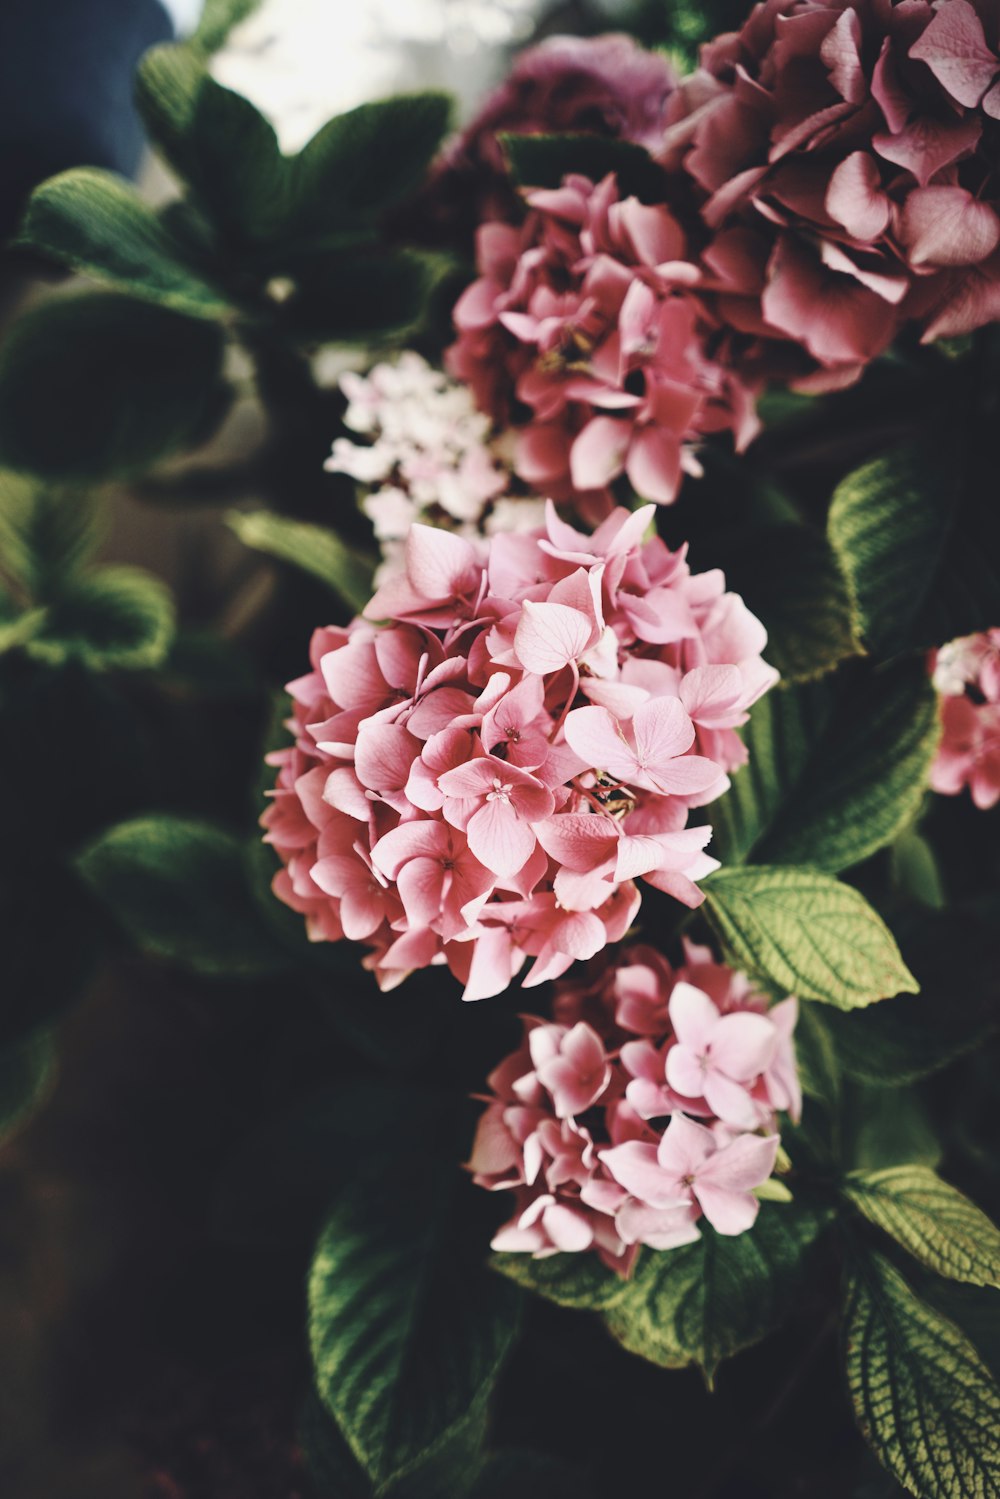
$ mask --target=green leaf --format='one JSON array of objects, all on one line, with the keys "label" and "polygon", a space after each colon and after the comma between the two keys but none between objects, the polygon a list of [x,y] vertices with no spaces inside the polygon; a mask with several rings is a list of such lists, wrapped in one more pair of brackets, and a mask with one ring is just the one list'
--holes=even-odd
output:
[{"label": "green leaf", "polygon": [[849,1104],[845,1112],[845,1133],[849,1136],[844,1158],[854,1167],[875,1170],[906,1165],[918,1165],[932,1169],[940,1163],[943,1154],[940,1139],[927,1109],[917,1092],[908,1090],[853,1086],[850,1091]]},{"label": "green leaf", "polygon": [[845,478],[837,489],[829,513],[829,537],[851,584],[866,641],[880,654],[939,644],[952,638],[990,627],[1000,615],[1000,515],[986,475],[974,473],[968,454],[943,443],[919,443],[875,459]]},{"label": "green leaf", "polygon": [[596,134],[566,133],[546,135],[501,134],[499,138],[514,181],[523,187],[552,188],[559,186],[564,176],[571,173],[581,173],[596,182],[611,172],[615,173],[621,196],[633,195],[645,202],[663,202],[667,192],[667,178],[663,169],[640,145]]},{"label": "green leaf", "polygon": [[810,868],[746,866],[718,871],[701,885],[706,895],[706,913],[734,965],[779,992],[852,1010],[903,992],[917,993],[917,983],[903,962],[893,936],[879,916],[856,890]]},{"label": "green leaf", "polygon": [[462,1206],[454,1201],[460,1174],[454,1166],[403,1158],[392,1169],[391,1182],[361,1177],[339,1198],[320,1238],[309,1279],[310,1340],[318,1390],[357,1459],[378,1488],[400,1479],[451,1441],[482,1408],[516,1332],[518,1294],[509,1283],[460,1260],[455,1251]]},{"label": "green leaf", "polygon": [[495,1253],[490,1260],[492,1268],[518,1285],[558,1305],[593,1310],[603,1309],[615,1305],[626,1293],[628,1283],[600,1262],[595,1255],[562,1253],[537,1260],[524,1254]]},{"label": "green leaf", "polygon": [[903,1165],[880,1171],[853,1173],[843,1185],[844,1194],[868,1220],[884,1231],[925,1266],[944,1277],[982,1286],[1000,1287],[1000,1232],[985,1214],[958,1191],[940,1179],[932,1169],[918,1165]]},{"label": "green leaf", "polygon": [[847,1378],[860,1429],[882,1463],[907,1490],[923,1499],[992,1499],[1000,1490],[1000,1449],[995,1438],[1000,1427],[1000,1391],[973,1346],[952,1323],[919,1299],[896,1269],[879,1255],[870,1255],[853,1270],[848,1282],[844,1324]]},{"label": "green leaf", "polygon": [[804,1270],[807,1253],[825,1223],[821,1213],[797,1204],[763,1204],[753,1229],[736,1237],[719,1236],[706,1224],[702,1224],[702,1237],[694,1244],[663,1252],[644,1250],[624,1295],[604,1315],[611,1334],[633,1353],[669,1369],[698,1365],[711,1383],[720,1361],[759,1341],[780,1324],[793,1308],[795,1285]]},{"label": "green leaf", "polygon": [[207,53],[215,52],[224,44],[231,30],[255,11],[261,0],[205,0],[199,24],[192,38],[192,43]]},{"label": "green leaf", "polygon": [[0,353],[0,462],[57,482],[100,480],[137,473],[166,454],[200,441],[224,413],[229,393],[221,380],[224,340],[220,327],[111,292],[52,299],[22,317],[8,332]]},{"label": "green leaf", "polygon": [[442,255],[410,250],[357,254],[318,254],[303,258],[291,257],[281,263],[292,285],[292,294],[281,306],[281,318],[290,333],[306,341],[365,342],[390,335],[397,338],[416,330],[422,323],[430,297],[451,265]]},{"label": "green leaf", "polygon": [[260,923],[245,877],[240,840],[212,823],[166,815],[148,816],[118,824],[93,841],[77,856],[76,867],[93,894],[108,909],[137,948],[152,957],[167,959],[200,973],[224,976],[256,976],[280,971],[287,966],[284,954]]},{"label": "green leaf", "polygon": [[75,659],[91,670],[144,670],[156,667],[166,659],[174,634],[174,611],[172,598],[164,583],[136,567],[108,566],[65,584],[47,610],[44,622],[24,647],[30,657],[53,667]]},{"label": "green leaf", "polygon": [[55,1056],[51,1038],[46,1032],[26,1037],[0,1052],[0,1141],[6,1139],[34,1110],[47,1090],[53,1073]]},{"label": "green leaf", "polygon": [[195,317],[228,320],[236,309],[211,281],[186,261],[181,246],[133,188],[113,174],[93,168],[75,168],[45,181],[31,197],[17,243],[35,250],[70,268],[126,291],[133,296]]},{"label": "green leaf", "polygon": [[763,864],[812,864],[833,874],[859,863],[893,840],[918,813],[939,738],[936,698],[922,661],[901,661],[881,670],[767,693],[754,707],[744,735],[750,763],[733,777],[732,788],[707,811],[713,827],[713,849],[727,866],[750,855]]},{"label": "green leaf", "polygon": [[739,593],[768,630],[765,658],[780,672],[784,683],[804,682],[823,676],[846,658],[863,654],[854,604],[837,557],[824,537],[801,525],[773,524],[711,537],[710,564],[723,569],[728,589]]},{"label": "green leaf", "polygon": [[311,574],[330,587],[334,593],[356,613],[363,611],[372,594],[373,563],[344,544],[335,533],[324,528],[266,511],[241,512],[232,510],[227,516],[227,522],[244,545],[290,563]]},{"label": "green leaf", "polygon": [[930,909],[940,911],[946,906],[946,897],[941,876],[934,853],[927,839],[914,826],[903,830],[894,841],[891,850],[891,869],[893,884],[904,897]]},{"label": "green leaf", "polygon": [[105,510],[97,495],[43,488],[22,477],[4,473],[0,475],[0,568],[30,600],[44,601],[64,580],[75,576],[100,544],[104,532]]}]

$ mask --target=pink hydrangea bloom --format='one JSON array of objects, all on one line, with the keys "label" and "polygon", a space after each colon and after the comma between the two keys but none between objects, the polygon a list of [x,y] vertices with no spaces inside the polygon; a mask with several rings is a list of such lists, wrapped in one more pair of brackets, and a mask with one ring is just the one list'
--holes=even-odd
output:
[{"label": "pink hydrangea bloom", "polygon": [[699,305],[690,292],[699,277],[679,223],[666,205],[646,205],[633,196],[621,199],[612,174],[598,184],[574,174],[557,189],[527,193],[528,216],[522,225],[483,223],[477,237],[479,278],[461,295],[453,314],[459,338],[446,355],[450,372],[470,386],[480,407],[500,425],[514,424],[519,434],[513,467],[526,484],[557,499],[574,499],[587,515],[604,515],[610,504],[608,485],[623,472],[641,498],[667,504],[675,498],[684,468],[694,466],[690,446],[706,433],[730,429],[743,447],[756,432],[753,398],[748,386],[708,354]]},{"label": "pink hydrangea bloom", "polygon": [[543,983],[623,937],[640,907],[639,878],[692,907],[703,898],[695,882],[718,865],[704,851],[711,828],[687,826],[689,811],[717,797],[747,756],[736,729],[777,675],[761,658],[766,632],[717,572],[693,575],[683,555],[644,535],[654,510],[616,511],[590,537],[562,522],[550,506],[545,530],[493,537],[486,559],[457,535],[414,525],[406,544],[405,571],[385,582],[352,626],[315,632],[309,673],[292,684],[294,744],[272,756],[278,783],[262,822],[283,863],[274,885],[279,897],[304,914],[314,940],[349,938],[371,944],[367,962],[385,988],[415,969],[445,963],[475,999],[502,992],[531,956],[529,985]]},{"label": "pink hydrangea bloom", "polygon": [[957,640],[941,648],[932,659],[933,681],[941,694],[940,707],[942,737],[930,779],[931,788],[942,794],[956,795],[967,785],[976,807],[986,810],[1000,802],[1000,627]]},{"label": "pink hydrangea bloom", "polygon": [[591,980],[558,985],[553,1022],[525,1016],[522,1043],[493,1071],[468,1166],[479,1186],[514,1193],[515,1211],[493,1240],[495,1249],[544,1255],[593,1249],[620,1274],[627,1274],[640,1244],[664,1250],[697,1240],[702,1215],[720,1234],[739,1234],[752,1226],[759,1206],[754,1192],[774,1170],[778,1148],[777,1113],[800,1117],[801,1099],[793,1037],[798,1008],[793,997],[771,1007],[741,975],[716,962],[709,950],[686,942],[683,965],[674,970],[658,952],[644,947],[627,948],[616,961],[603,958]]},{"label": "pink hydrangea bloom", "polygon": [[505,134],[590,133],[652,147],[661,136],[665,104],[677,78],[665,56],[643,49],[629,35],[608,34],[595,37],[553,36],[519,54],[504,81],[492,92],[474,118],[446,148],[432,170],[429,183],[408,217],[408,226],[422,237],[468,243],[477,225],[487,220],[520,219],[520,205],[509,178],[499,136]]},{"label": "pink hydrangea bloom", "polygon": [[847,383],[909,323],[916,323],[925,340],[967,332],[1000,316],[1000,88],[1000,15],[990,0],[905,0],[763,0],[738,33],[723,36],[704,47],[699,70],[682,84],[668,103],[668,129],[659,157],[694,180],[711,237],[702,255],[712,312],[732,334],[731,356],[776,372],[799,373],[813,389]]}]

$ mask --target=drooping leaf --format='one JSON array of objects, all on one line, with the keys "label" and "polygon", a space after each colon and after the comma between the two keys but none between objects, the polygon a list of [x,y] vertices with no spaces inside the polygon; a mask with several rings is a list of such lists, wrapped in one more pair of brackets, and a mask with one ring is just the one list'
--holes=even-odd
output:
[{"label": "drooping leaf", "polygon": [[224,340],[221,328],[204,320],[186,317],[114,292],[55,298],[26,314],[10,329],[0,350],[0,462],[56,482],[103,480],[141,471],[160,457],[203,439],[225,411],[228,391],[221,379]]},{"label": "drooping leaf", "polygon": [[829,514],[829,537],[851,584],[866,641],[882,656],[910,648],[942,644],[951,638],[991,627],[1000,615],[1000,519],[987,474],[979,473],[969,451],[958,442],[929,441],[902,448],[871,461],[847,477],[836,490]]},{"label": "drooping leaf", "polygon": [[540,1259],[517,1253],[495,1253],[490,1261],[493,1269],[527,1290],[531,1291],[558,1305],[591,1310],[603,1309],[614,1305],[627,1294],[627,1282],[601,1263],[594,1254],[563,1253]]},{"label": "drooping leaf", "polygon": [[845,659],[862,654],[855,607],[839,562],[825,538],[804,526],[792,524],[768,524],[712,537],[704,555],[725,572],[727,588],[741,595],[752,612],[762,621],[769,635],[764,658],[780,672],[784,684],[809,681],[825,675]]},{"label": "drooping leaf", "polygon": [[309,1279],[310,1341],[318,1391],[362,1467],[378,1487],[397,1481],[460,1433],[479,1415],[516,1331],[518,1293],[509,1282],[456,1258],[459,1208],[455,1200],[460,1174],[455,1167],[402,1156],[392,1170],[390,1191],[383,1179],[360,1177],[340,1195],[320,1238]]},{"label": "drooping leaf", "polygon": [[48,606],[44,622],[24,647],[31,658],[54,666],[77,660],[91,670],[146,670],[160,665],[167,656],[174,634],[175,622],[173,600],[165,584],[142,570],[123,566],[106,566],[65,584]]},{"label": "drooping leaf", "polygon": [[99,544],[104,530],[104,509],[96,495],[48,488],[11,473],[0,474],[0,569],[31,601],[44,601],[56,587],[77,574]]},{"label": "drooping leaf", "polygon": [[666,196],[667,180],[663,169],[643,147],[623,140],[591,134],[566,133],[546,135],[538,134],[525,135],[503,134],[499,137],[514,181],[522,187],[551,188],[559,186],[564,176],[571,173],[579,173],[597,182],[610,172],[615,173],[621,197],[633,195],[645,202],[662,202]]},{"label": "drooping leaf", "polygon": [[844,1194],[870,1222],[874,1223],[929,1269],[945,1277],[983,1286],[1000,1287],[1000,1232],[981,1210],[927,1167],[919,1165],[903,1165],[881,1171],[855,1172],[843,1183]]},{"label": "drooping leaf", "polygon": [[227,517],[228,523],[245,545],[302,568],[330,587],[335,594],[355,612],[361,612],[372,595],[373,561],[353,551],[333,531],[266,511],[241,512],[233,510]]},{"label": "drooping leaf", "polygon": [[946,897],[940,870],[933,850],[927,838],[913,826],[903,830],[893,842],[891,850],[891,867],[893,883],[905,898],[933,910],[940,911],[946,906]]},{"label": "drooping leaf", "polygon": [[748,866],[718,871],[703,883],[707,914],[734,965],[777,991],[851,1010],[903,992],[917,993],[917,983],[903,962],[892,935],[880,917],[856,890],[814,869],[798,867]]},{"label": "drooping leaf", "polygon": [[79,855],[75,864],[82,878],[139,950],[153,957],[171,960],[196,972],[224,976],[252,976],[278,972],[287,966],[286,956],[261,923],[245,877],[240,839],[208,822],[164,815],[142,817],[116,825],[88,845]]},{"label": "drooping leaf", "polygon": [[216,285],[186,260],[183,248],[133,188],[115,175],[93,168],[74,168],[44,182],[31,197],[17,243],[35,250],[72,269],[119,288],[133,296],[194,317],[229,320],[236,308]]},{"label": "drooping leaf", "polygon": [[918,812],[938,740],[936,699],[922,661],[902,661],[882,670],[769,692],[754,707],[745,734],[750,763],[733,776],[731,789],[707,810],[713,829],[713,849],[726,865],[750,856],[764,864],[811,864],[835,874],[860,862],[897,837]]},{"label": "drooping leaf", "polygon": [[880,1255],[867,1255],[849,1275],[844,1321],[847,1381],[860,1429],[882,1463],[907,1490],[923,1499],[991,1499],[1000,1489],[1000,1449],[995,1438],[1000,1425],[1000,1391],[975,1349],[954,1324],[918,1298],[897,1270]]},{"label": "drooping leaf", "polygon": [[36,1107],[47,1089],[53,1072],[55,1054],[51,1037],[45,1032],[30,1035],[0,1050],[0,1143],[12,1133]]},{"label": "drooping leaf", "polygon": [[612,1335],[633,1353],[670,1369],[696,1364],[711,1382],[720,1361],[761,1340],[784,1320],[793,1307],[795,1287],[805,1267],[807,1254],[824,1224],[823,1214],[801,1204],[763,1204],[753,1229],[736,1237],[723,1237],[704,1224],[699,1242],[669,1251],[643,1251],[624,1295],[604,1313]]}]

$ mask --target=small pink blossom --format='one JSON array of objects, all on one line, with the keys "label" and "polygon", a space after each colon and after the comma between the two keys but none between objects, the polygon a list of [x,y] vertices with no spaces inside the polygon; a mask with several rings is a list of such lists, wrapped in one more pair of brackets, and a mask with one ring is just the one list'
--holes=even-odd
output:
[{"label": "small pink blossom", "polygon": [[961,638],[941,648],[931,660],[934,682],[940,693],[940,715],[942,736],[930,778],[931,789],[941,794],[956,795],[968,786],[975,806],[986,811],[1000,802],[1000,627],[977,635]]}]

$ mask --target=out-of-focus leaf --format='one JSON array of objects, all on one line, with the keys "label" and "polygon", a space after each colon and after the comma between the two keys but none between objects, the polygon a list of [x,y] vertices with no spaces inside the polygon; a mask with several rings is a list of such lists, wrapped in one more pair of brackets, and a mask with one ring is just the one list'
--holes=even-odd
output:
[{"label": "out-of-focus leaf", "polygon": [[24,646],[30,658],[54,666],[77,660],[90,670],[148,670],[161,664],[168,653],[174,634],[174,609],[171,594],[162,582],[140,569],[122,566],[102,567],[65,585],[47,609],[44,622]]},{"label": "out-of-focus leaf", "polygon": [[46,1091],[52,1075],[55,1056],[52,1040],[48,1034],[42,1033],[29,1036],[0,1050],[0,1143],[12,1134],[35,1108]]},{"label": "out-of-focus leaf", "polygon": [[525,1289],[533,1292],[558,1305],[590,1310],[600,1310],[614,1305],[626,1296],[628,1283],[600,1262],[595,1255],[565,1253],[537,1259],[525,1254],[497,1253],[492,1256],[491,1264],[494,1269]]},{"label": "out-of-focus leaf", "polygon": [[373,561],[350,549],[335,532],[268,511],[231,511],[226,521],[245,545],[303,569],[330,587],[335,594],[355,612],[360,613],[372,596]]}]

